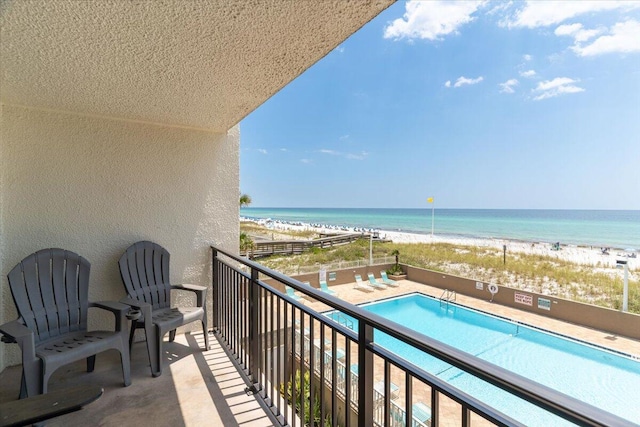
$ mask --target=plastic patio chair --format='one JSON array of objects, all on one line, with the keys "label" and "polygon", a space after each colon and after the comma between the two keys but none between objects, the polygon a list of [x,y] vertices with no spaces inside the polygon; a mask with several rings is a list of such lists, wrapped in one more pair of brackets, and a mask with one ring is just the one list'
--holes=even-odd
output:
[{"label": "plastic patio chair", "polygon": [[320,282],[319,280],[321,291],[322,291],[331,295],[335,295],[337,294],[336,291],[330,289],[328,286],[326,281],[321,280]]},{"label": "plastic patio chair", "polygon": [[[163,338],[166,333],[170,331],[169,340],[173,341],[178,327],[197,321],[202,322],[205,344],[205,350],[209,349],[209,339],[207,327],[207,315],[204,305],[206,301],[206,287],[188,284],[171,285],[169,270],[170,255],[166,249],[155,243],[147,241],[140,241],[130,246],[118,261],[122,280],[128,297],[121,301],[141,311],[142,316],[132,322],[129,343],[131,348],[136,328],[144,328],[152,375],[156,377],[162,375],[162,350]],[[196,294],[196,306],[184,307],[171,307],[170,290],[190,291]]]},{"label": "plastic patio chair", "polygon": [[[8,273],[8,279],[11,291],[19,316],[17,320],[1,325],[2,341],[17,343],[22,351],[22,377],[20,398],[47,393],[49,377],[60,367],[86,358],[88,372],[94,371],[96,354],[112,349],[120,352],[123,376],[125,386],[131,385],[129,350],[127,346],[127,315],[131,307],[117,302],[88,302],[90,263],[78,254],[62,249],[52,248],[41,250],[26,257]],[[91,307],[101,308],[112,312],[115,316],[115,331],[99,330],[87,330],[88,312]]]}]

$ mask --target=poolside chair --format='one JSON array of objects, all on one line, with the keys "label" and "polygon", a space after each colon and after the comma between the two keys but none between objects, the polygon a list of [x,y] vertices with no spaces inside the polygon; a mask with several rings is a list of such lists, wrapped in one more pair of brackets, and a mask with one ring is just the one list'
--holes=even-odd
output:
[{"label": "poolside chair", "polygon": [[399,285],[397,282],[388,278],[386,271],[382,270],[380,273],[382,282],[386,285],[394,287],[398,287]]},{"label": "poolside chair", "polygon": [[329,289],[329,288],[326,281],[321,280],[319,283],[320,283],[320,285],[321,291],[322,291],[331,295],[337,295],[336,291]]},{"label": "poolside chair", "polygon": [[[0,326],[3,342],[18,344],[22,353],[22,377],[20,398],[47,393],[49,378],[58,368],[86,358],[88,373],[94,370],[96,355],[107,350],[116,349],[120,354],[125,387],[131,384],[129,350],[127,346],[127,315],[131,307],[117,302],[88,302],[90,264],[87,260],[74,252],[53,248],[38,251],[25,258],[8,273],[9,286],[18,312],[18,319]],[[91,306],[107,310],[115,314],[115,330],[88,330],[88,310]]]},{"label": "poolside chair", "polygon": [[286,294],[290,297],[297,301],[301,301],[301,297],[296,294],[295,293],[294,289],[287,285],[285,285]]},{"label": "poolside chair", "polygon": [[361,275],[357,274],[353,277],[355,277],[356,283],[354,287],[354,289],[359,289],[367,291],[372,291],[375,289],[374,288],[363,282],[362,279]]},{"label": "poolside chair", "polygon": [[[145,330],[146,341],[152,376],[156,377],[162,374],[163,337],[169,331],[169,341],[173,341],[178,327],[197,321],[201,322],[205,341],[205,350],[209,350],[209,338],[207,326],[207,316],[205,307],[207,287],[188,284],[171,284],[169,267],[170,261],[170,254],[166,249],[155,243],[147,241],[140,241],[130,246],[121,257],[119,261],[119,268],[127,297],[121,301],[141,311],[143,315],[138,319],[132,321],[129,343],[131,348],[136,328],[141,328]],[[177,290],[193,292],[196,297],[196,305],[184,307],[171,307],[171,290]]]},{"label": "poolside chair", "polygon": [[368,277],[369,283],[372,287],[379,289],[385,289],[388,287],[387,286],[377,281],[373,273],[368,273]]},{"label": "poolside chair", "polygon": [[[418,426],[422,425],[429,426],[431,418],[431,412],[430,407],[425,404],[421,402],[418,402],[412,405],[413,419],[413,426]],[[421,424],[416,423],[417,420]]]},{"label": "poolside chair", "polygon": [[[382,379],[382,381],[379,381],[374,384],[374,390],[378,393],[381,398],[384,398],[385,392],[385,383]],[[390,398],[393,399],[397,399],[399,396],[399,388],[395,383],[391,382],[390,383]]]}]

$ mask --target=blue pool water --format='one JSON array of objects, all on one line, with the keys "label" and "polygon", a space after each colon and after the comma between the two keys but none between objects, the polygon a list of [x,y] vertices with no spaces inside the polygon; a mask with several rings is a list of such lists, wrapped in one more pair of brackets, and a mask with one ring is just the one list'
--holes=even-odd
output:
[{"label": "blue pool water", "polygon": [[[453,304],[442,307],[439,300],[419,294],[406,296],[363,305],[362,308],[506,369],[636,423],[640,425],[640,362],[626,356],[482,313]],[[379,331],[375,331],[374,338],[376,342],[429,372],[436,375],[461,390],[483,401],[524,424],[544,426],[565,425],[565,421],[433,357],[399,341]],[[357,321],[341,314],[351,320],[357,331]],[[336,319],[337,312],[328,314]]]}]

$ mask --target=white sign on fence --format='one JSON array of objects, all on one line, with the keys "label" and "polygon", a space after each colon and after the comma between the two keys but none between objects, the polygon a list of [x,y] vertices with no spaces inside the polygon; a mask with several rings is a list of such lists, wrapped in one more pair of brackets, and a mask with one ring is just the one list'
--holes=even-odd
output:
[{"label": "white sign on fence", "polygon": [[533,299],[532,295],[520,293],[516,292],[515,294],[514,292],[514,301],[517,303],[525,305],[532,306]]},{"label": "white sign on fence", "polygon": [[478,290],[482,290],[484,289],[484,285],[483,282],[476,282],[476,289]]}]

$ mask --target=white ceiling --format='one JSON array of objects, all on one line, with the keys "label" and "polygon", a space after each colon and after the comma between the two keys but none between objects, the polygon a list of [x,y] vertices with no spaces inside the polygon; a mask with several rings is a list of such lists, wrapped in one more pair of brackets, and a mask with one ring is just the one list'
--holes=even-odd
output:
[{"label": "white ceiling", "polygon": [[231,127],[391,4],[393,0],[332,1],[318,0],[301,1],[287,0],[256,1],[242,0],[192,1],[183,0],[149,1],[102,0],[98,1],[52,0],[46,1],[0,0],[0,56],[1,62],[0,101],[4,103],[195,128],[224,132]]}]

